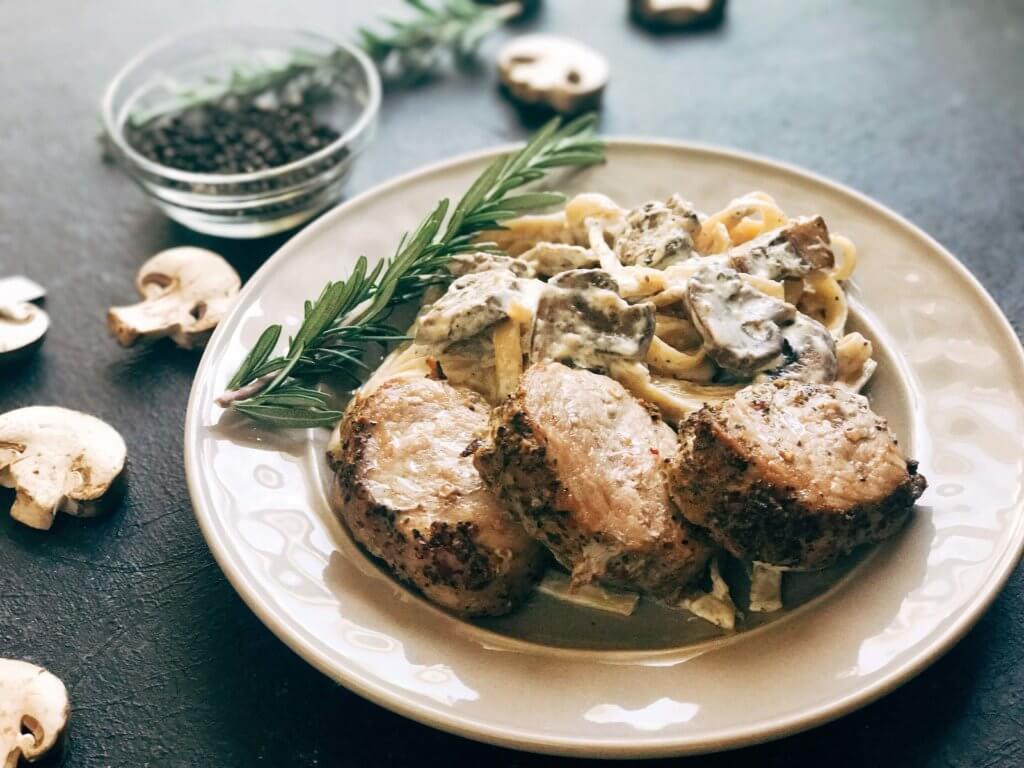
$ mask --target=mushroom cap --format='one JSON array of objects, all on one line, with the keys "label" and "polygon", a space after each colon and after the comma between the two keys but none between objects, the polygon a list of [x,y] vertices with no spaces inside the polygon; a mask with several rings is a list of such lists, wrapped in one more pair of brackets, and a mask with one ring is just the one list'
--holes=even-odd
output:
[{"label": "mushroom cap", "polygon": [[57,510],[83,516],[94,514],[94,502],[103,496],[123,471],[126,458],[126,446],[120,434],[106,423],[92,416],[60,407],[36,406],[19,409],[0,415],[0,485],[16,489],[16,498],[10,512],[13,518],[33,528],[50,529]]},{"label": "mushroom cap", "polygon": [[0,306],[0,364],[19,358],[38,347],[51,325],[46,312],[30,303],[16,303]]},{"label": "mushroom cap", "polygon": [[0,767],[9,768],[19,765],[19,759],[33,762],[55,749],[63,734],[69,717],[69,702],[66,689],[61,680],[46,670],[31,663],[9,659],[0,659]]},{"label": "mushroom cap", "polygon": [[553,35],[527,35],[513,39],[500,51],[498,59],[499,72],[502,82],[515,98],[527,104],[543,103],[559,112],[570,114],[596,105],[609,77],[609,67],[605,58],[594,50],[572,39]]},{"label": "mushroom cap", "polygon": [[222,257],[208,250],[194,247],[177,247],[160,252],[143,264],[137,276],[136,287],[145,300],[135,305],[111,308],[108,312],[108,327],[112,335],[124,346],[129,346],[141,339],[171,338],[178,346],[187,349],[203,346],[216,326],[230,307],[241,286],[241,281],[237,273]]}]

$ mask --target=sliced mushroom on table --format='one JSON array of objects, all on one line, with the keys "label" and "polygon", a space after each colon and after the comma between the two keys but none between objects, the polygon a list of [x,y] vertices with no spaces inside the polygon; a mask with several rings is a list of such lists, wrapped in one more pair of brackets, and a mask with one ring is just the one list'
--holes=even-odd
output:
[{"label": "sliced mushroom on table", "polygon": [[109,331],[123,346],[130,346],[141,340],[153,340],[168,337],[181,348],[190,349],[204,346],[215,328],[231,306],[241,287],[241,281],[237,273],[222,257],[208,250],[192,247],[179,247],[166,250],[149,259],[138,272],[136,287],[144,299],[139,304],[110,308],[107,318]]},{"label": "sliced mushroom on table", "polygon": [[530,348],[531,362],[550,360],[570,363],[578,367],[599,370],[605,369],[610,358],[640,360],[644,358],[653,338],[655,329],[655,307],[651,303],[630,304],[618,295],[619,284],[603,270],[590,269],[567,271],[553,278],[545,287],[538,302]]},{"label": "sliced mushroom on table", "polygon": [[529,105],[543,105],[563,114],[572,114],[597,107],[609,77],[609,68],[606,59],[591,48],[569,38],[550,35],[528,35],[513,39],[499,52],[498,63],[500,80],[513,98],[521,103]]},{"label": "sliced mushroom on table", "polygon": [[20,276],[0,279],[0,366],[22,359],[37,349],[41,345],[50,326],[49,316],[46,312],[32,303],[45,297],[45,290],[35,282]]},{"label": "sliced mushroom on table", "polygon": [[42,667],[20,660],[0,659],[0,767],[15,768],[23,761],[33,763],[53,754],[61,743],[69,717],[69,701],[66,687],[60,679]]},{"label": "sliced mushroom on table", "polygon": [[88,517],[99,513],[101,498],[109,492],[124,470],[126,458],[126,446],[120,434],[106,423],[92,416],[60,407],[33,406],[0,414],[0,485],[16,490],[15,499],[10,511],[13,518],[30,527],[45,530],[51,527],[58,510],[77,516]]},{"label": "sliced mushroom on table", "polygon": [[721,22],[724,17],[726,0],[630,0],[630,9],[632,17],[639,23],[654,29],[694,29],[711,27]]}]

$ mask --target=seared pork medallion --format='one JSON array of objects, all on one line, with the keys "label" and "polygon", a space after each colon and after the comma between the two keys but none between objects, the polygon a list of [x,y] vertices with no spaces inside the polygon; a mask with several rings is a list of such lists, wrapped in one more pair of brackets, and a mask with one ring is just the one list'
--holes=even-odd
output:
[{"label": "seared pork medallion", "polygon": [[334,504],[355,539],[439,605],[464,615],[499,615],[508,612],[530,591],[544,564],[543,550],[501,507],[482,481],[465,450],[476,432],[486,427],[490,407],[477,394],[428,378],[395,378],[353,401],[328,448],[328,460],[336,476]]},{"label": "seared pork medallion", "polygon": [[903,455],[885,420],[872,413],[865,398],[831,386],[779,380],[742,389],[734,398],[700,410],[680,426],[681,447],[671,464],[672,495],[686,519],[706,530],[715,541],[736,557],[797,569],[821,569],[859,545],[889,537],[904,525],[916,500],[926,487],[926,480]]},{"label": "seared pork medallion", "polygon": [[594,580],[663,597],[674,597],[703,569],[712,549],[680,516],[669,498],[666,469],[677,448],[676,434],[663,421],[613,379],[553,362],[541,362],[530,367],[521,378],[518,390],[493,412],[489,437],[476,448],[475,463],[488,485],[529,532],[545,544],[571,574],[577,586]]}]

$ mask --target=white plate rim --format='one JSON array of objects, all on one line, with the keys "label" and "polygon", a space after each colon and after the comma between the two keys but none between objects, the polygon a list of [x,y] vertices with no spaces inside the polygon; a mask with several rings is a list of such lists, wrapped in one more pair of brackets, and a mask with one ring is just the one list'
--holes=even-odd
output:
[{"label": "white plate rim", "polygon": [[[300,637],[286,624],[278,620],[245,581],[244,572],[219,545],[218,535],[202,505],[198,479],[200,468],[193,455],[192,444],[198,424],[197,385],[208,362],[207,352],[198,365],[186,412],[184,450],[186,476],[195,516],[214,558],[242,600],[275,635],[311,665],[360,696],[404,717],[463,737],[520,750],[560,755],[623,758],[702,754],[761,743],[808,730],[848,714],[876,700],[917,676],[951,649],[982,616],[1001,591],[1024,554],[1024,526],[1018,525],[1010,545],[970,604],[940,635],[914,656],[871,684],[811,711],[791,714],[732,731],[717,738],[690,736],[647,739],[640,748],[631,739],[594,740],[558,737],[538,738],[536,733],[518,728],[486,726],[454,714],[451,710],[406,701],[379,683],[355,671],[343,674],[316,650],[305,646]],[[706,154],[756,164],[801,177],[845,195],[914,236],[955,271],[960,281],[984,304],[1015,351],[1012,365],[1024,381],[1024,348],[1004,313],[978,279],[950,252],[926,232],[901,215],[855,189],[797,165],[741,150],[701,142],[630,137],[602,137],[609,147],[647,149],[659,147]],[[283,260],[352,207],[418,179],[458,165],[467,164],[520,148],[523,143],[512,143],[468,152],[425,165],[379,184],[345,201],[290,238],[249,278],[234,304],[241,309],[246,298],[260,288],[264,278]],[[215,331],[206,349],[214,349],[234,309]]]}]

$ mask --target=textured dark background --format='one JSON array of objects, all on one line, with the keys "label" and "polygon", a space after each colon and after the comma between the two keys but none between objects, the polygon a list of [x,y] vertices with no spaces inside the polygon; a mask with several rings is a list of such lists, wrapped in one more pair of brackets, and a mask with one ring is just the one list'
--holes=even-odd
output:
[{"label": "textured dark background", "polygon": [[[167,345],[123,351],[106,337],[104,308],[134,300],[133,276],[142,259],[173,244],[204,244],[226,253],[245,278],[284,240],[232,244],[199,237],[165,220],[124,177],[101,162],[96,142],[98,94],[123,61],[151,39],[202,24],[258,20],[345,34],[397,2],[354,3],[343,0],[120,2],[108,0],[0,0],[0,274],[25,273],[48,286],[53,329],[39,357],[14,372],[0,374],[0,411],[32,404],[58,404],[91,412],[119,427],[129,444],[131,475],[124,505],[106,519],[83,522],[63,516],[48,534],[27,530],[0,513],[0,654],[45,664],[68,683],[74,709],[66,766],[270,766],[414,764],[439,758],[449,764],[548,765],[552,760],[471,743],[406,721],[339,688],[290,652],[247,610],[216,567],[193,519],[182,469],[182,422],[197,357]],[[663,136],[719,143],[781,158],[854,186],[909,217],[956,253],[990,290],[1019,331],[1024,323],[1024,97],[1024,2],[848,2],[732,0],[725,26],[702,34],[654,36],[628,24],[624,0],[548,0],[544,13],[527,27],[573,34],[608,54],[613,69],[601,126],[609,134]],[[683,764],[1004,766],[1024,766],[1024,578],[1019,570],[992,609],[962,642],[930,670],[883,700],[833,724],[779,742]],[[524,137],[528,129],[495,89],[492,39],[479,70],[385,97],[378,141],[354,174],[352,192],[448,155]]]}]

